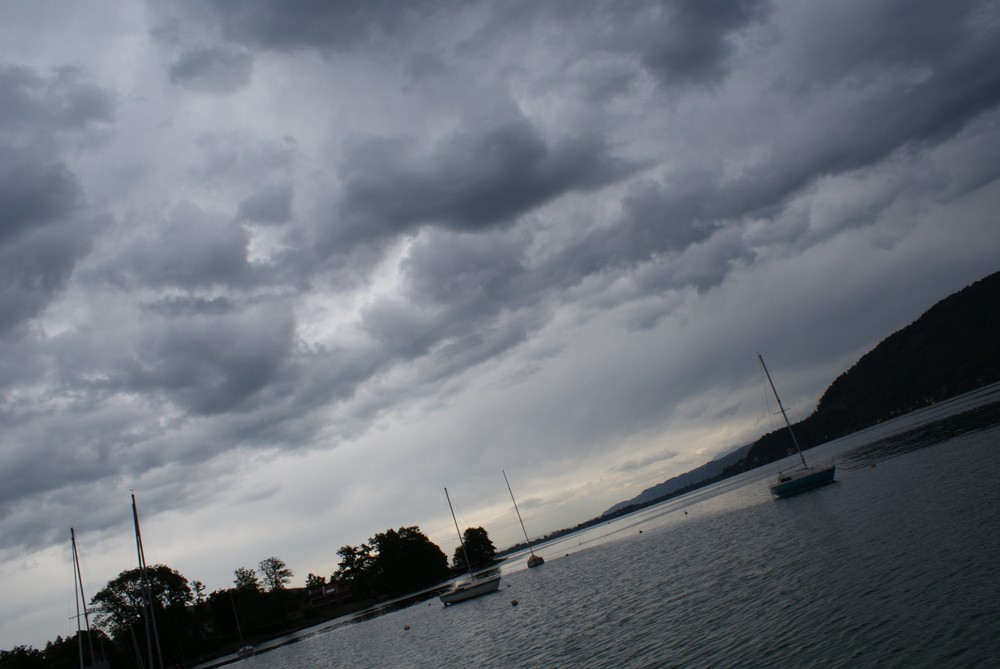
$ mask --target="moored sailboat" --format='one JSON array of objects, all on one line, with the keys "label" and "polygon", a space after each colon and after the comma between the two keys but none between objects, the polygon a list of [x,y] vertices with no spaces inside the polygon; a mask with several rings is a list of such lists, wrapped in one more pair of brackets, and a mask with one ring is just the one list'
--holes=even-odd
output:
[{"label": "moored sailboat", "polygon": [[458,534],[462,553],[465,560],[469,575],[469,580],[457,584],[450,590],[440,595],[439,599],[446,605],[463,601],[494,592],[498,590],[501,577],[498,570],[494,569],[478,574],[474,572],[468,558],[461,532],[457,522],[447,489],[444,488],[455,527]]},{"label": "moored sailboat", "polygon": [[530,552],[530,556],[527,561],[527,567],[532,568],[544,564],[544,560],[541,556],[534,553],[533,548],[529,539],[515,499],[512,492],[510,485],[504,470],[502,470],[503,475],[512,499],[513,504],[525,537],[526,543]]},{"label": "moored sailboat", "polygon": [[759,360],[777,402],[796,451],[800,459],[800,463],[779,471],[776,478],[768,485],[773,498],[784,498],[808,490],[835,482],[835,464],[831,462],[814,465],[808,464],[798,443],[784,407],[761,355],[758,353]]}]

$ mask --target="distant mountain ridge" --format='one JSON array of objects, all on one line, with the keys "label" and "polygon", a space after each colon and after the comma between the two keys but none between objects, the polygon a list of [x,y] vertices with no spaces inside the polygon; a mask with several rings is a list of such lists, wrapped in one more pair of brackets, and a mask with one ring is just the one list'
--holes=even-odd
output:
[{"label": "distant mountain ridge", "polygon": [[[975,389],[1000,380],[1000,272],[996,272],[939,301],[915,321],[886,338],[834,381],[822,395],[814,413],[793,426],[800,444],[808,448],[854,432],[879,422]],[[763,465],[786,456],[792,444],[786,430],[782,428],[763,436],[752,444],[646,490],[635,498],[617,504],[605,511],[602,517],[624,513]],[[727,461],[721,470],[715,464]]]},{"label": "distant mountain ridge", "polygon": [[754,444],[747,444],[733,451],[683,474],[674,477],[647,489],[634,498],[616,504],[601,515],[609,515],[623,508],[655,502],[671,494],[721,474],[729,467],[742,460]]}]

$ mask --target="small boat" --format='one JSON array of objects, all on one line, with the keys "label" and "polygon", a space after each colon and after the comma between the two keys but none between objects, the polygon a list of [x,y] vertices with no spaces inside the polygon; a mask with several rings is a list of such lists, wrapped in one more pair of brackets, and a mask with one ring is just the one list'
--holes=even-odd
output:
[{"label": "small boat", "polygon": [[512,499],[513,504],[525,537],[529,550],[531,554],[527,561],[527,567],[532,568],[544,564],[544,560],[541,556],[534,553],[530,540],[527,534],[514,497],[505,473],[506,472],[502,470],[503,475]]},{"label": "small boat", "polygon": [[485,576],[474,576],[469,580],[456,585],[453,589],[439,596],[440,600],[446,605],[463,601],[494,592],[498,590],[501,578],[499,574],[494,574]]},{"label": "small boat", "polygon": [[240,644],[241,644],[236,653],[237,658],[244,659],[251,657],[255,654],[255,650],[253,646],[245,642],[242,632],[235,601],[231,590],[229,593]]},{"label": "small boat", "polygon": [[477,574],[473,571],[466,552],[462,535],[457,522],[447,489],[445,487],[445,492],[459,539],[463,555],[465,559],[469,574],[469,580],[457,584],[450,590],[440,595],[439,598],[446,606],[494,592],[498,590],[501,578],[498,569],[493,569]]},{"label": "small boat", "polygon": [[788,417],[761,355],[758,352],[758,357],[776,400],[797,453],[800,459],[800,463],[778,472],[776,479],[769,484],[770,492],[775,499],[787,497],[821,486],[835,482],[835,464],[831,462],[814,465],[808,464],[798,443]]}]

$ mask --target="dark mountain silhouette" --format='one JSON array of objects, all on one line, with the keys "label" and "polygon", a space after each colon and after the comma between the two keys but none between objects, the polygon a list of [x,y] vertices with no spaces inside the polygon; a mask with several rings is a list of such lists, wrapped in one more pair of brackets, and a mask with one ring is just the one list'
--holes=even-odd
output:
[{"label": "dark mountain silhouette", "polygon": [[634,498],[617,504],[603,514],[606,515],[627,507],[631,507],[664,499],[677,491],[685,491],[709,479],[714,480],[730,467],[744,459],[753,444],[748,444],[715,459],[690,471],[648,488]]},{"label": "dark mountain silhouette", "polygon": [[[1000,380],[1000,271],[982,279],[938,302],[914,322],[886,338],[833,382],[823,394],[811,415],[793,426],[800,445],[805,449],[857,431],[882,421],[975,389]],[[634,499],[615,505],[603,515],[619,515],[785,457],[792,447],[788,432],[783,427],[763,436],[751,445],[744,456],[718,473],[692,481],[692,476],[707,465],[648,489]],[[664,491],[662,495],[648,494],[657,490]]]}]

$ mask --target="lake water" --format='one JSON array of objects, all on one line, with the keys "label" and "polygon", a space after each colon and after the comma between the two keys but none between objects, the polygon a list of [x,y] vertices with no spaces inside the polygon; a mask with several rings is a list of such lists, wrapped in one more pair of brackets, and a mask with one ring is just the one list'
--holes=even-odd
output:
[{"label": "lake water", "polygon": [[[770,498],[765,480],[776,467],[747,474],[540,547],[546,565],[528,571],[522,555],[507,561],[500,592],[446,608],[436,599],[357,623],[330,626],[240,664],[271,669],[315,669],[345,667],[1000,667],[1000,407],[986,395],[973,396],[968,406],[951,403],[806,452],[809,458],[836,456],[838,483],[778,502]],[[983,403],[976,422],[958,418],[932,422]]]}]

